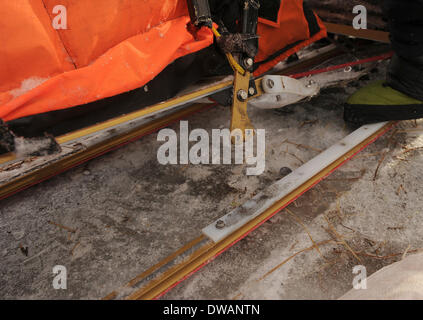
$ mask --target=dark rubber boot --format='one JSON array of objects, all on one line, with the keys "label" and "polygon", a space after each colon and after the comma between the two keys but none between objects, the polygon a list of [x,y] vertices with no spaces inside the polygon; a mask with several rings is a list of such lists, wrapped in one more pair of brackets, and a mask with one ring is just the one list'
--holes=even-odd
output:
[{"label": "dark rubber boot", "polygon": [[396,90],[387,85],[385,81],[378,81],[359,90],[349,98],[344,108],[344,120],[351,124],[360,125],[364,124],[395,120],[405,120],[423,118],[423,101],[415,99]]},{"label": "dark rubber boot", "polygon": [[396,54],[393,58],[389,68],[386,82],[374,84],[358,91],[349,99],[345,107],[344,119],[350,123],[360,124],[392,120],[402,120],[423,118],[423,15],[423,0],[385,0],[380,1],[387,19],[392,46]]},{"label": "dark rubber boot", "polygon": [[344,120],[349,123],[354,124],[362,124],[396,120],[405,120],[423,118],[423,57],[410,60],[403,59],[395,54],[388,69],[387,81],[382,81],[372,84],[361,89],[351,96],[347,102],[344,109]]}]

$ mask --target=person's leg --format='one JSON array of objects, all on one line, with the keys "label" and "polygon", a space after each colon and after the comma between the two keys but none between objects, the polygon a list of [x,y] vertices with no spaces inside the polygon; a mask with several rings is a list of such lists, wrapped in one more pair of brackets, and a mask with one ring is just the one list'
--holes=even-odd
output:
[{"label": "person's leg", "polygon": [[390,29],[392,46],[395,52],[390,64],[386,80],[366,87],[356,92],[348,101],[345,107],[344,117],[347,122],[358,123],[367,123],[391,120],[401,120],[423,118],[423,0],[385,0],[383,5]]},{"label": "person's leg", "polygon": [[383,8],[385,15],[388,20],[388,24],[393,50],[400,56],[406,59],[414,59],[423,56],[423,0],[384,0]]},{"label": "person's leg", "polygon": [[391,37],[392,46],[395,52],[395,55],[392,60],[388,73],[387,82],[391,87],[419,100],[423,100],[423,0],[385,0],[385,12],[388,20]]}]

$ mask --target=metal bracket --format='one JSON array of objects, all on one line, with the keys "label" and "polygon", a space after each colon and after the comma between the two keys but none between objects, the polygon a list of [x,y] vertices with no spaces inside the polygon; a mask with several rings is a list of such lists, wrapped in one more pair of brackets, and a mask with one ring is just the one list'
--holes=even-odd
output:
[{"label": "metal bracket", "polygon": [[268,76],[264,76],[262,82],[263,95],[257,98],[253,99],[249,102],[252,106],[262,109],[271,109],[280,108],[300,101],[309,98],[316,96],[320,90],[319,84],[312,80],[306,78],[299,80],[285,76],[274,76],[270,75]]},{"label": "metal bracket", "polygon": [[235,72],[234,84],[234,88],[231,112],[231,119],[230,130],[240,129],[245,137],[245,129],[254,129],[248,116],[247,109],[249,95],[250,83],[250,74],[247,70],[244,75],[237,72]]},{"label": "metal bracket", "polygon": [[230,131],[240,129],[242,133],[243,139],[245,139],[245,131],[248,129],[254,129],[248,116],[247,109],[249,98],[258,94],[258,90],[256,86],[251,84],[251,75],[254,65],[254,59],[258,50],[258,45],[257,28],[259,3],[254,0],[244,0],[242,23],[240,33],[226,35],[222,36],[217,29],[213,26],[211,28],[223,51],[226,55],[229,63],[234,71],[234,77]]}]

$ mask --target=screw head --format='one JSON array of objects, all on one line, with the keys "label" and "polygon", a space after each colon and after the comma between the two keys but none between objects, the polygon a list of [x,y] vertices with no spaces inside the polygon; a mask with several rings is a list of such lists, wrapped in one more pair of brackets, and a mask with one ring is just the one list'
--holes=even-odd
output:
[{"label": "screw head", "polygon": [[219,229],[223,229],[225,226],[225,222],[222,220],[218,220],[216,223],[216,228]]},{"label": "screw head", "polygon": [[273,80],[272,79],[268,79],[266,83],[269,88],[272,89],[273,88],[275,84]]},{"label": "screw head", "polygon": [[254,88],[252,87],[249,88],[249,93],[250,95],[254,95],[256,92]]},{"label": "screw head", "polygon": [[243,91],[242,89],[238,91],[238,98],[239,100],[244,102],[245,101],[248,99],[248,94],[244,89]]},{"label": "screw head", "polygon": [[310,80],[306,86],[307,88],[311,88],[316,82],[314,80]]},{"label": "screw head", "polygon": [[252,58],[249,58],[245,59],[245,65],[249,67],[252,67],[254,63],[253,59]]}]

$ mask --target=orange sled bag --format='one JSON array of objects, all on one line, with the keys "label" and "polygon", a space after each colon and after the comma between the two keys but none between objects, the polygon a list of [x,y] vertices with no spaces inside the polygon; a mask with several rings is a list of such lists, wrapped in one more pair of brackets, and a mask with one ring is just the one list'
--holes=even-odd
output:
[{"label": "orange sled bag", "polygon": [[[31,126],[37,127],[33,122],[58,121],[71,113],[82,114],[88,110],[100,109],[112,116],[111,110],[125,112],[169,98],[184,86],[207,74],[211,67],[204,66],[204,57],[209,57],[209,66],[217,61],[222,62],[224,57],[213,43],[214,39],[211,31],[205,27],[195,31],[187,27],[190,21],[186,0],[1,0],[0,13],[0,119],[19,126],[28,126],[27,119],[32,119]],[[302,0],[262,0],[258,30],[259,38],[259,53],[256,60],[256,75],[263,73],[305,46],[326,36],[326,32],[320,20],[312,11],[305,7]],[[235,19],[227,15],[231,6],[236,0],[211,2],[213,14],[220,15],[221,21]]]}]

